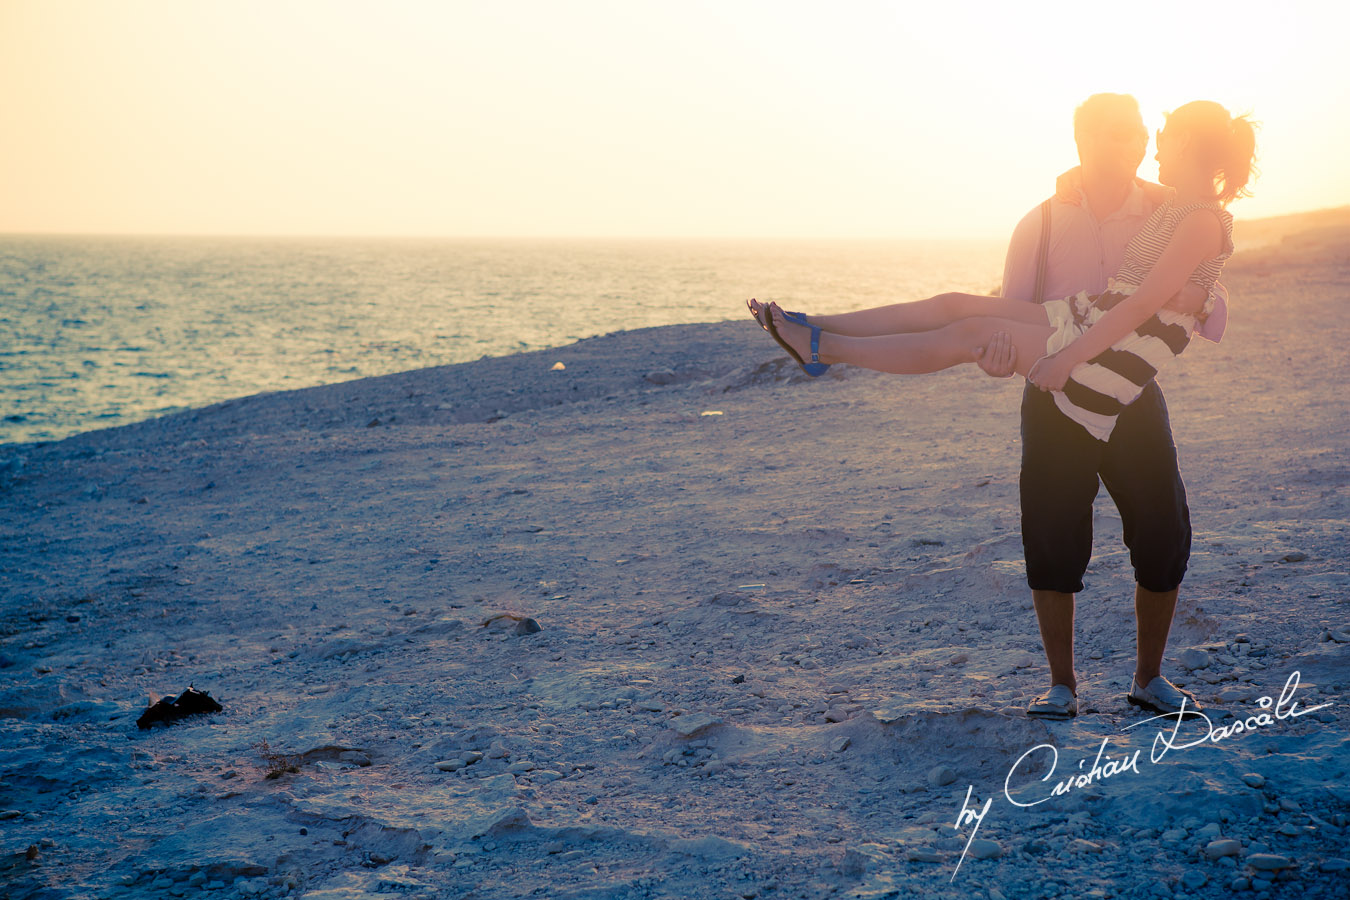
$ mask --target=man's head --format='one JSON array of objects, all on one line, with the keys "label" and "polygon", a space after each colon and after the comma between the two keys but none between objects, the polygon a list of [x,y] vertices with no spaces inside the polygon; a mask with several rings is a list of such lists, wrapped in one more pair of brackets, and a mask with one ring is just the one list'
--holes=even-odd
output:
[{"label": "man's head", "polygon": [[1076,109],[1074,116],[1074,134],[1085,178],[1117,178],[1127,181],[1133,178],[1146,153],[1149,138],[1135,98],[1124,94],[1100,93],[1090,97]]}]

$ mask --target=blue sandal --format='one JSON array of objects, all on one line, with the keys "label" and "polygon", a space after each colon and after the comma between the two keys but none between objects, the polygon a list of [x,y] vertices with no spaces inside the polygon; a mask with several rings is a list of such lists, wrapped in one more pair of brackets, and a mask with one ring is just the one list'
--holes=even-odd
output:
[{"label": "blue sandal", "polygon": [[772,315],[772,308],[767,319],[767,327],[771,335],[780,346],[784,348],[809,376],[818,377],[822,375],[830,368],[830,364],[825,364],[819,361],[819,343],[822,327],[807,323],[801,313],[790,313],[784,312],[785,317],[789,317],[794,322],[810,329],[811,335],[810,343],[811,355],[811,363],[805,362],[795,349],[780,336],[773,322]]}]

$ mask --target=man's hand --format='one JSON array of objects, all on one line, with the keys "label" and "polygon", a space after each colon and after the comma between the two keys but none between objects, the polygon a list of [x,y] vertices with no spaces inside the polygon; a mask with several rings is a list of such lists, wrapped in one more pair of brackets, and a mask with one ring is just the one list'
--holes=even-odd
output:
[{"label": "man's hand", "polygon": [[1003,378],[1011,377],[1015,373],[1016,359],[1016,349],[1008,333],[998,332],[993,335],[987,346],[975,348],[974,353],[975,360],[981,369],[991,376]]},{"label": "man's hand", "polygon": [[1183,314],[1198,315],[1202,309],[1208,297],[1208,292],[1194,283],[1188,282],[1174,295],[1169,299],[1164,308]]}]

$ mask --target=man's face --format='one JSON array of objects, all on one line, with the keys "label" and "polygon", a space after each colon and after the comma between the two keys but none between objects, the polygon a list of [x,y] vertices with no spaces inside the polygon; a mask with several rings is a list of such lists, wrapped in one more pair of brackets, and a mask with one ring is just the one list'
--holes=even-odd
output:
[{"label": "man's face", "polygon": [[1080,136],[1078,143],[1080,161],[1086,170],[1091,170],[1099,176],[1114,177],[1129,180],[1133,178],[1146,153],[1148,142],[1148,135],[1141,118],[1137,116],[1118,116],[1105,121],[1098,127]]}]

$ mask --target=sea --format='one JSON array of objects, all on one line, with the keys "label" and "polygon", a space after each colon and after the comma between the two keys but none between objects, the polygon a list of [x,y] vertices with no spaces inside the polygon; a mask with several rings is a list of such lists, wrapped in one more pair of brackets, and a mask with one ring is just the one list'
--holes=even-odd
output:
[{"label": "sea", "polygon": [[745,316],[745,298],[775,299],[786,308],[826,313],[920,298],[947,290],[996,293],[1001,279],[1005,242],[984,240],[768,240],[524,239],[9,235],[0,235],[0,444],[54,440],[233,398],[566,345],[583,338],[650,326],[721,321]]}]

